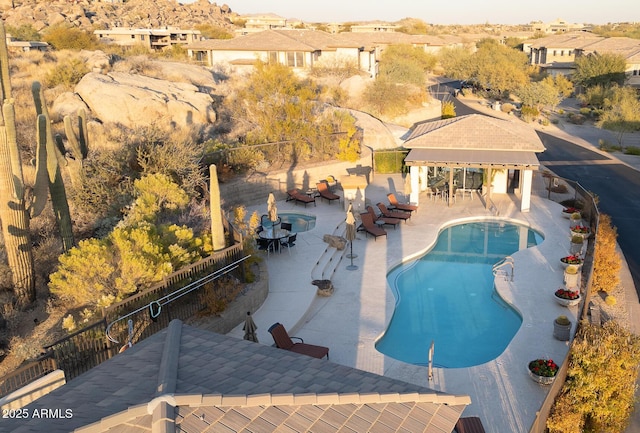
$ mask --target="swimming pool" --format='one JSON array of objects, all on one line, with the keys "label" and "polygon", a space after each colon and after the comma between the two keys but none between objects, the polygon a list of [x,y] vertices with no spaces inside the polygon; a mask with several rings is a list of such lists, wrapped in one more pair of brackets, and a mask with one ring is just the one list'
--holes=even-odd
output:
[{"label": "swimming pool", "polygon": [[388,356],[414,365],[428,365],[429,345],[434,342],[433,366],[448,368],[461,368],[474,366],[493,360],[503,352],[522,324],[522,319],[518,312],[501,299],[494,287],[493,265],[516,251],[540,244],[543,239],[541,234],[525,226],[509,222],[492,220],[460,224],[449,227],[441,231],[433,248],[423,255],[391,270],[386,276],[396,298],[395,310],[386,330],[375,344],[376,350]]},{"label": "swimming pool", "polygon": [[292,224],[292,232],[298,233],[307,231],[312,230],[315,226],[316,220],[316,216],[312,215],[305,214],[299,213],[280,213],[281,221]]}]

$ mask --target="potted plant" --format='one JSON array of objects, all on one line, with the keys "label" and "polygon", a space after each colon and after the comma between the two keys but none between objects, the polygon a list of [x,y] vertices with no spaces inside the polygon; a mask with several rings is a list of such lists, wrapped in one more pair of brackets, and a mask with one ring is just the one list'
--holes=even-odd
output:
[{"label": "potted plant", "polygon": [[581,301],[581,296],[579,290],[573,290],[566,288],[560,288],[554,292],[554,298],[560,305],[568,307],[577,305]]},{"label": "potted plant", "polygon": [[[565,269],[570,265],[574,265],[580,267],[584,262],[584,261],[579,254],[571,254],[569,255],[561,258],[560,260],[562,265]],[[578,237],[581,239],[582,241],[582,237]]]},{"label": "potted plant", "polygon": [[576,254],[582,254],[583,247],[584,243],[584,238],[582,235],[576,234],[577,235],[572,235],[571,240],[570,253],[575,255]]},{"label": "potted plant", "polygon": [[566,288],[572,290],[578,290],[580,286],[580,282],[581,276],[579,272],[578,272],[580,267],[576,265],[568,265],[564,272],[564,283]]},{"label": "potted plant", "polygon": [[571,230],[572,235],[579,235],[583,237],[584,238],[588,237],[590,233],[590,228],[586,226],[580,225],[575,225],[570,227],[570,232]]},{"label": "potted plant", "polygon": [[577,213],[580,214],[580,209],[579,209],[575,207],[567,207],[562,210],[562,215],[566,218],[570,218],[573,214]]},{"label": "potted plant", "polygon": [[547,385],[553,383],[559,369],[558,365],[551,359],[547,359],[541,358],[529,362],[528,367],[528,372],[530,377],[536,382],[540,384]]},{"label": "potted plant", "polygon": [[570,339],[570,335],[572,324],[570,320],[564,315],[559,315],[554,321],[554,329],[553,336],[557,339],[561,341],[567,341]]}]

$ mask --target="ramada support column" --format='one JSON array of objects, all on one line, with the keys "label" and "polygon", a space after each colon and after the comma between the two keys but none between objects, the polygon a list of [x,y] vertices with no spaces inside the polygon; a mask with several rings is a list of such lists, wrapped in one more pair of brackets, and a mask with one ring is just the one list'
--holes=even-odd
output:
[{"label": "ramada support column", "polygon": [[533,171],[530,169],[520,169],[520,181],[519,181],[521,192],[521,212],[528,212],[530,209],[531,196],[532,188],[532,177]]},{"label": "ramada support column", "polygon": [[419,183],[420,175],[420,166],[410,166],[410,174],[409,172],[411,187],[410,202],[416,205],[419,205],[419,199],[420,187]]}]

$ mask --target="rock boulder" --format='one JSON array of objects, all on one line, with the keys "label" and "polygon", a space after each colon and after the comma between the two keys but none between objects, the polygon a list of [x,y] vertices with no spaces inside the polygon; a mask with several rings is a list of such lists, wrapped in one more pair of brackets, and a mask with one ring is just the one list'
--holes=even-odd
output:
[{"label": "rock boulder", "polygon": [[323,237],[323,241],[340,251],[345,249],[344,248],[346,247],[347,241],[344,237],[332,235],[325,234]]},{"label": "rock boulder", "polygon": [[92,117],[99,119],[102,123],[118,123],[128,127],[158,125],[164,124],[168,127],[213,123],[216,118],[212,97],[192,84],[170,81],[122,72],[113,72],[106,74],[92,72],[85,75],[76,86],[75,91],[91,110]]}]

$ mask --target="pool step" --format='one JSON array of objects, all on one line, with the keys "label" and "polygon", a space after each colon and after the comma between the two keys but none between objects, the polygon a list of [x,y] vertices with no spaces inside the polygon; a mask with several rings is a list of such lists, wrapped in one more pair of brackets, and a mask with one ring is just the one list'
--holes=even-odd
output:
[{"label": "pool step", "polygon": [[[331,280],[339,264],[346,253],[346,250],[338,250],[334,247],[327,245],[327,246],[314,266],[311,273],[313,280]],[[345,227],[344,223],[340,223],[333,231],[333,235],[340,236],[344,236]]]}]

